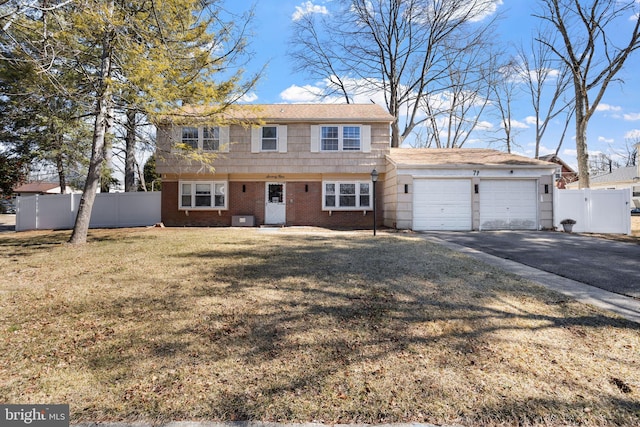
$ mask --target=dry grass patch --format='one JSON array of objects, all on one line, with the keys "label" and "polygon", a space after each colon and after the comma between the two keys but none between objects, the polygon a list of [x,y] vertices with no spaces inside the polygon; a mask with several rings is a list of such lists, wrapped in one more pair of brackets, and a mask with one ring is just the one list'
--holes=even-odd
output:
[{"label": "dry grass patch", "polygon": [[367,233],[266,232],[255,229],[137,229],[92,231],[90,243],[77,248],[64,244],[69,232],[31,232],[0,236],[0,327],[3,337],[0,343],[0,401],[15,403],[71,403],[72,422],[91,421],[248,420],[382,423],[404,421],[496,425],[640,425],[640,326],[565,298],[472,259],[409,235],[380,234],[375,240]]}]

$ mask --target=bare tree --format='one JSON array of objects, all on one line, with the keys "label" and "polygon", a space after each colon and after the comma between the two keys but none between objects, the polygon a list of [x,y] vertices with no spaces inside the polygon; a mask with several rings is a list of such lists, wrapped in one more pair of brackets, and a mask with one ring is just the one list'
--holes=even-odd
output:
[{"label": "bare tree", "polygon": [[550,123],[557,118],[564,115],[564,130],[557,142],[555,151],[557,155],[562,144],[574,111],[575,105],[572,95],[567,101],[567,89],[571,81],[569,72],[566,63],[555,60],[554,54],[542,44],[532,39],[528,50],[523,47],[518,48],[517,73],[523,80],[531,101],[534,112],[535,128],[535,158],[540,157],[540,148],[545,133]]},{"label": "bare tree", "polygon": [[[574,90],[576,137],[576,145],[580,188],[590,188],[587,142],[587,130],[589,121],[605,93],[608,86],[622,68],[629,55],[640,47],[640,21],[637,14],[639,5],[636,0],[594,0],[587,2],[576,0],[539,0],[544,10],[537,16],[550,26],[550,32],[541,32],[538,40],[564,62],[570,71]],[[613,35],[627,24],[630,18],[635,18],[630,30],[626,34],[626,41]],[[556,41],[555,34],[559,35],[560,41]]]},{"label": "bare tree", "polygon": [[[453,49],[465,49],[470,41],[483,39],[491,25],[486,18],[495,11],[496,0],[350,0],[341,2],[342,9],[318,19],[308,17],[295,22],[292,56],[296,62],[299,70],[304,70],[317,77],[327,79],[334,93],[340,93],[348,103],[358,94],[369,91],[383,92],[387,111],[397,119],[392,124],[391,146],[396,147],[421,123],[426,119],[421,112],[430,87],[447,77],[447,63],[443,57]],[[401,126],[399,119],[401,115],[407,117]]]},{"label": "bare tree", "polygon": [[493,79],[494,83],[492,87],[494,106],[499,117],[500,123],[499,131],[503,133],[503,137],[496,139],[504,144],[504,149],[510,154],[515,144],[515,136],[519,131],[517,127],[514,127],[515,120],[512,109],[515,99],[520,91],[521,81],[517,72],[515,62],[510,60],[496,70],[496,74]]},{"label": "bare tree", "polygon": [[489,78],[492,74],[491,69],[494,65],[493,56],[486,49],[491,50],[478,41],[479,45],[471,44],[464,49],[453,49],[443,55],[447,70],[446,77],[427,91],[428,95],[424,96],[420,101],[426,118],[424,129],[427,138],[417,137],[414,146],[445,148],[459,148],[463,146],[478,126],[483,113],[490,102],[491,89],[493,82]]}]

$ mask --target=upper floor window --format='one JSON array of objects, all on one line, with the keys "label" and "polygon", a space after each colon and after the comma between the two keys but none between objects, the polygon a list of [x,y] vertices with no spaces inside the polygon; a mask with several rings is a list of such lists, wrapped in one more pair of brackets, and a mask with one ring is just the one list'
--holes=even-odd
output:
[{"label": "upper floor window", "polygon": [[266,152],[287,153],[287,125],[275,125],[269,124],[267,125],[254,127],[251,131],[251,152],[254,153]]},{"label": "upper floor window", "polygon": [[321,151],[359,151],[361,148],[360,126],[321,126]]},{"label": "upper floor window", "polygon": [[328,152],[351,151],[357,151],[367,153],[371,152],[371,126],[367,125],[349,125],[328,124],[324,125],[311,125],[311,152]]},{"label": "upper floor window", "polygon": [[370,182],[323,182],[323,208],[326,210],[350,210],[371,209],[372,187]]},{"label": "upper floor window", "polygon": [[220,127],[203,127],[203,150],[208,151],[220,151]]},{"label": "upper floor window", "polygon": [[193,149],[198,149],[199,132],[197,127],[182,127],[182,143],[187,146]]},{"label": "upper floor window", "polygon": [[278,147],[278,134],[277,130],[278,130],[277,126],[262,126],[261,147],[261,151],[276,151]]},{"label": "upper floor window", "polygon": [[338,126],[323,126],[321,129],[321,149],[324,151],[337,151],[339,148]]},{"label": "upper floor window", "polygon": [[181,143],[195,150],[212,151],[224,151],[228,150],[228,127],[182,127],[181,136]]},{"label": "upper floor window", "polygon": [[190,182],[180,181],[179,209],[192,209],[226,209],[227,206],[226,193],[227,182],[196,181]]}]

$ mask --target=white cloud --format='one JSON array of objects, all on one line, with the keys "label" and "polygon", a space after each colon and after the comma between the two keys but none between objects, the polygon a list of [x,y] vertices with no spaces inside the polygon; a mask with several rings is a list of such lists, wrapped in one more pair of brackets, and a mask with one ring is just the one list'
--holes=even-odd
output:
[{"label": "white cloud", "polygon": [[633,129],[633,130],[626,132],[624,136],[625,139],[633,140],[635,141],[636,140],[640,141],[640,129]]},{"label": "white cloud", "polygon": [[536,124],[536,120],[535,116],[527,116],[525,119],[525,123],[529,125],[534,125]]},{"label": "white cloud", "polygon": [[248,93],[242,96],[239,101],[243,103],[250,103],[254,102],[258,99],[258,95],[256,93],[252,92],[250,93]]},{"label": "white cloud", "polygon": [[526,123],[515,120],[511,120],[510,124],[512,129],[529,129],[529,125]]},{"label": "white cloud", "polygon": [[310,1],[307,1],[298,6],[295,7],[295,11],[292,15],[292,20],[295,21],[302,19],[304,16],[316,13],[323,14],[328,14],[328,9],[324,6],[314,4]]},{"label": "white cloud", "polygon": [[553,154],[555,153],[555,149],[551,149],[542,145],[539,148],[539,155],[544,156],[544,155]]},{"label": "white cloud", "polygon": [[495,14],[499,6],[503,5],[503,0],[497,0],[490,2],[481,6],[482,8],[475,12],[471,12],[472,17],[470,22],[479,22],[483,20],[489,16],[491,16]]},{"label": "white cloud", "polygon": [[606,138],[602,136],[599,136],[598,139],[599,142],[608,143],[606,144],[611,144],[615,142],[615,140],[610,138]]},{"label": "white cloud", "polygon": [[574,149],[564,149],[562,152],[562,154],[566,156],[577,157],[577,151]]},{"label": "white cloud", "polygon": [[490,122],[486,121],[479,121],[477,124],[476,129],[479,130],[490,130],[494,129],[494,125]]},{"label": "white cloud", "polygon": [[636,121],[640,120],[640,113],[628,113],[623,115],[625,121]]},{"label": "white cloud", "polygon": [[607,111],[618,112],[622,110],[623,109],[619,106],[613,106],[608,104],[602,103],[597,106],[596,111],[603,112],[603,111]]},{"label": "white cloud", "polygon": [[322,95],[324,91],[323,89],[317,86],[310,85],[300,86],[293,84],[279,94],[281,99],[287,102],[297,103],[301,103],[305,102],[310,103],[318,103],[322,101]]}]

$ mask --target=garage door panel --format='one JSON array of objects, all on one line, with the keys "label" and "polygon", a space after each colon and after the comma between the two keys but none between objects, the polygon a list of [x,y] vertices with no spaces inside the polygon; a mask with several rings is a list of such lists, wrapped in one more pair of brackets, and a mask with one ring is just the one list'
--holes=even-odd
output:
[{"label": "garage door panel", "polygon": [[469,179],[423,179],[414,181],[413,230],[471,230],[471,184]]},{"label": "garage door panel", "polygon": [[481,180],[480,185],[480,230],[519,229],[537,229],[538,206],[537,197],[537,184],[535,180]]}]

